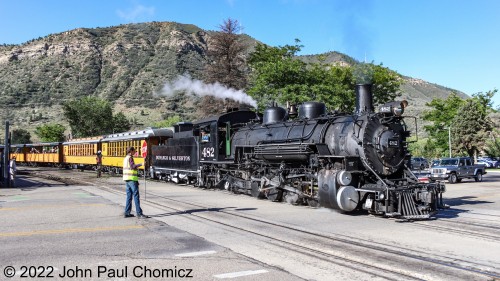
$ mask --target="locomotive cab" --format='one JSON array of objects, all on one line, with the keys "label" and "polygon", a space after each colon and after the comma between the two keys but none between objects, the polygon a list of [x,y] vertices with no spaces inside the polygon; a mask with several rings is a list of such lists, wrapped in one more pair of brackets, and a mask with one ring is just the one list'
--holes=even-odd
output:
[{"label": "locomotive cab", "polygon": [[204,162],[208,163],[213,162],[224,162],[233,161],[234,157],[234,152],[231,148],[232,134],[232,129],[236,128],[241,125],[248,123],[259,118],[256,112],[246,110],[244,111],[235,111],[201,120],[195,123],[193,128],[199,135],[199,144],[200,162]]}]

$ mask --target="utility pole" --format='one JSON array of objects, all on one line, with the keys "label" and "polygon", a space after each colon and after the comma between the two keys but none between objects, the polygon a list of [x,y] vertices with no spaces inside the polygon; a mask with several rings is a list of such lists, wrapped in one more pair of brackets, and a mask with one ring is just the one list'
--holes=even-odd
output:
[{"label": "utility pole", "polygon": [[3,155],[3,159],[1,159],[2,163],[3,186],[7,188],[10,187],[10,177],[9,170],[10,150],[10,138],[9,125],[10,125],[9,121],[5,121],[5,145]]},{"label": "utility pole", "polygon": [[451,159],[452,155],[451,140],[451,126],[449,126],[448,129],[449,141],[448,139],[449,149],[449,156]]}]

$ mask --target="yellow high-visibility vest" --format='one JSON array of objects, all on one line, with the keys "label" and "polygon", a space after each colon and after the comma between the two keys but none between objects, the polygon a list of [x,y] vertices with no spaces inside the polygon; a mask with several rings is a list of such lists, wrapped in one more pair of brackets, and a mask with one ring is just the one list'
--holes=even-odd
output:
[{"label": "yellow high-visibility vest", "polygon": [[133,181],[138,181],[138,171],[136,170],[131,169],[130,164],[130,155],[128,155],[124,158],[123,165],[123,180],[126,181],[132,180]]}]

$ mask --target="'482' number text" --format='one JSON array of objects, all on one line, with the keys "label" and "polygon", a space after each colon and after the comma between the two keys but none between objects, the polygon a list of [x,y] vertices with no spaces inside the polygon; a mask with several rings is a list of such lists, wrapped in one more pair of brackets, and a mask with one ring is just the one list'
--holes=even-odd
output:
[{"label": "'482' number text", "polygon": [[202,154],[203,157],[214,157],[214,149],[215,151],[214,147],[204,147],[201,154]]}]

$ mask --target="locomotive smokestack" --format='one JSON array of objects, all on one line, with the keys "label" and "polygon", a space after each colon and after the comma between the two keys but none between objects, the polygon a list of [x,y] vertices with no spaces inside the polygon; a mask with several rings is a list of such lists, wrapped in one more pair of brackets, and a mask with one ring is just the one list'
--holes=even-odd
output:
[{"label": "locomotive smokestack", "polygon": [[369,113],[375,112],[374,111],[373,100],[372,88],[372,84],[357,84],[355,89],[356,95],[356,114]]}]

